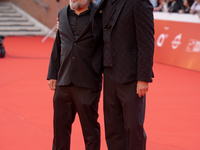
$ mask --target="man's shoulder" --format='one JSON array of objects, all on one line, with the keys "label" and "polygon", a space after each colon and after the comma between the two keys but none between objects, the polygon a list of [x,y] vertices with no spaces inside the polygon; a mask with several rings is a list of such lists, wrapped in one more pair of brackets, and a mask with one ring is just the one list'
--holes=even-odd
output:
[{"label": "man's shoulder", "polygon": [[67,9],[69,5],[67,5],[63,7],[58,13],[59,16],[61,13],[66,13]]},{"label": "man's shoulder", "polygon": [[96,10],[98,8],[98,4],[94,2],[90,2],[92,3],[92,8],[93,6]]}]

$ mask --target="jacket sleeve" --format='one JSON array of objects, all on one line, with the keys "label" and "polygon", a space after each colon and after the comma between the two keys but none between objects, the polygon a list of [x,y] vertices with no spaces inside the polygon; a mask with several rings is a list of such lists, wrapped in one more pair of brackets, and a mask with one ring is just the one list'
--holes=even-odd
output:
[{"label": "jacket sleeve", "polygon": [[149,0],[134,0],[133,3],[133,11],[136,29],[136,36],[138,52],[137,76],[137,80],[140,81],[152,82],[153,73],[152,68],[153,64],[154,44],[154,24],[153,11],[153,7]]},{"label": "jacket sleeve", "polygon": [[57,80],[58,73],[60,66],[60,58],[61,44],[59,32],[59,29],[56,34],[56,36],[52,50],[50,60],[49,67],[48,71],[47,80],[51,79],[55,79]]}]

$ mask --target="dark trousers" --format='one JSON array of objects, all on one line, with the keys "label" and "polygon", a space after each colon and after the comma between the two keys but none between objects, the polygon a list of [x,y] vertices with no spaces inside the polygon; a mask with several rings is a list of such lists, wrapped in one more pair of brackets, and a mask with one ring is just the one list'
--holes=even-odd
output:
[{"label": "dark trousers", "polygon": [[70,144],[71,130],[72,124],[74,121],[76,112],[78,113],[82,129],[85,145],[85,149],[88,150],[99,150],[100,148],[100,126],[98,122],[97,123],[98,113],[98,104],[100,95],[100,91],[74,86],[76,85],[71,85],[67,86],[57,86],[55,92],[53,100],[54,108],[54,133],[53,146],[53,150],[70,150]]},{"label": "dark trousers", "polygon": [[112,68],[106,67],[104,70],[104,109],[105,129],[106,139],[108,150],[146,150],[146,135],[143,127],[145,108],[145,97],[146,95],[140,98],[138,96],[136,93],[137,82],[133,82],[124,84],[118,84],[114,79],[113,75]]}]

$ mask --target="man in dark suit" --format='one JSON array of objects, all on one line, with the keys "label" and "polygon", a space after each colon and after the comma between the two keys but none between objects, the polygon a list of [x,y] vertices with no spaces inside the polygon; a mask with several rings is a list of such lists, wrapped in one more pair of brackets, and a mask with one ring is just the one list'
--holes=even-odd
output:
[{"label": "man in dark suit", "polygon": [[97,23],[101,20],[101,14],[96,11],[97,5],[89,0],[70,0],[70,4],[59,11],[58,18],[59,22],[59,26],[51,55],[47,79],[50,89],[55,90],[53,101],[54,107],[54,129],[53,150],[69,150],[70,148],[71,127],[74,120],[76,112],[78,113],[82,129],[86,150],[100,150],[100,126],[97,121],[98,117],[98,105],[102,83],[102,42],[101,24]]},{"label": "man in dark suit", "polygon": [[104,107],[105,129],[107,145],[109,150],[146,150],[146,135],[143,128],[145,105],[146,92],[148,91],[148,83],[152,81],[153,72],[152,71],[154,47],[154,34],[153,11],[153,7],[149,0],[102,0],[98,9],[98,11],[102,10],[103,26],[103,34],[104,48],[103,52],[104,62],[103,60],[104,68]]}]

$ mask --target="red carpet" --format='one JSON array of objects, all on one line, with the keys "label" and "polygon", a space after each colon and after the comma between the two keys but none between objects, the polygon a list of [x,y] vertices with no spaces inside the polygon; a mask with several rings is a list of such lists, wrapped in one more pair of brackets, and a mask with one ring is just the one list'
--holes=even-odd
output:
[{"label": "red carpet", "polygon": [[[5,58],[0,58],[0,142],[1,140],[0,150],[50,150],[51,148],[53,135],[53,120],[53,115],[52,100],[53,92],[49,90],[46,79],[50,54],[53,43],[53,39],[48,39],[44,43],[40,43],[43,37],[5,37],[4,44],[7,54]],[[200,141],[200,87],[200,72],[197,72],[160,64],[154,62],[154,69],[155,77],[154,81],[150,86],[147,96],[147,102],[145,124],[145,128],[148,137],[147,142],[147,150],[200,150],[199,140]],[[79,122],[77,117],[73,126],[71,146],[73,150],[84,150],[84,146],[82,134]],[[104,135],[102,101],[102,95],[101,97],[99,108],[99,121],[101,125],[102,137],[101,150],[107,150]]]}]

